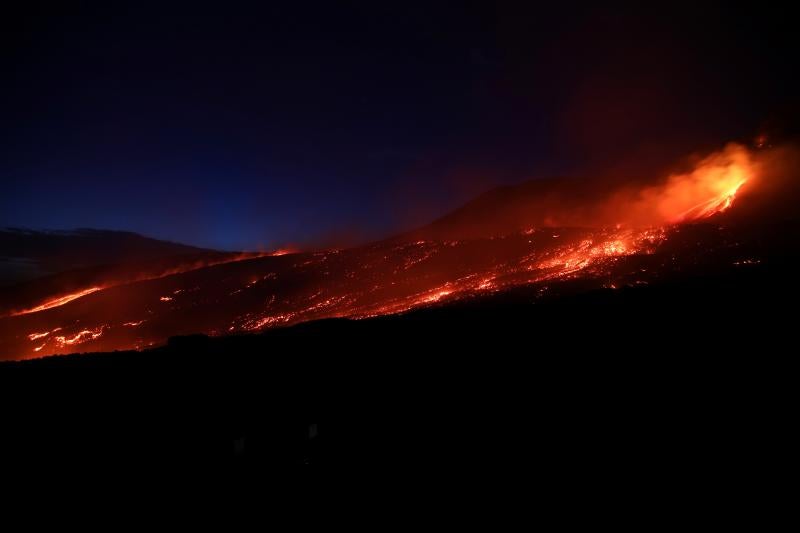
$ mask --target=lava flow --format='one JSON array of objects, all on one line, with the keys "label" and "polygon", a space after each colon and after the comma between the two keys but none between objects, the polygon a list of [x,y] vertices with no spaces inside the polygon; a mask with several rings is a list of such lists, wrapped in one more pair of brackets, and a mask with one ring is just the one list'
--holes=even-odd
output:
[{"label": "lava flow", "polygon": [[[673,252],[667,259],[658,252],[668,242],[696,242],[689,237],[693,223],[730,209],[741,191],[757,178],[757,168],[746,149],[733,145],[699,162],[691,172],[668,177],[663,183],[638,189],[624,188],[580,210],[581,218],[592,212],[595,224],[559,224],[555,228],[536,223],[477,238],[397,238],[357,248],[309,253],[273,254],[213,264],[105,287],[96,286],[62,296],[15,315],[0,318],[0,351],[4,358],[17,359],[76,351],[103,351],[144,348],[164,343],[169,336],[198,333],[213,335],[251,332],[323,318],[346,317],[357,319],[397,313],[524,286],[533,287],[537,294],[551,294],[578,280],[590,288],[647,284],[681,258]],[[578,214],[563,212],[562,221],[575,220]]]},{"label": "lava flow", "polygon": [[580,209],[583,213],[588,212],[588,219],[581,220],[588,225],[595,225],[598,220],[607,224],[620,223],[635,227],[668,225],[705,219],[729,209],[745,185],[752,185],[758,174],[759,166],[750,151],[741,145],[731,144],[720,151],[700,160],[691,171],[672,175],[661,183],[645,187],[624,187],[610,194],[608,199],[598,202],[599,209]]},{"label": "lava flow", "polygon": [[[124,271],[111,276],[100,285],[88,287],[47,299],[35,306],[7,312],[7,316],[14,316],[40,312],[63,305],[98,291],[112,287],[137,281],[156,279],[221,264],[267,256],[278,256],[293,252],[288,249],[281,249],[271,252],[255,252],[220,254],[212,257],[196,259],[188,259],[178,258],[175,265],[167,267],[151,266],[140,270]],[[0,314],[0,318],[4,315]]]},{"label": "lava flow", "polygon": [[91,287],[76,292],[68,294],[49,300],[38,306],[13,313],[12,316],[39,312],[64,305],[72,301],[103,289],[100,287]]}]

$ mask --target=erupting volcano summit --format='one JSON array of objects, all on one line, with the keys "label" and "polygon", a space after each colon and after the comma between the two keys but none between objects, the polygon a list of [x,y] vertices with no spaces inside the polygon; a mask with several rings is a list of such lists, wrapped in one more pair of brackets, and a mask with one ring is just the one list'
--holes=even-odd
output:
[{"label": "erupting volcano summit", "polygon": [[[214,336],[247,333],[313,320],[337,317],[361,319],[482,297],[523,286],[536,290],[533,302],[570,290],[580,281],[583,290],[646,285],[695,261],[694,242],[699,227],[713,228],[713,236],[702,236],[707,254],[724,249],[732,236],[720,216],[735,211],[739,195],[758,185],[762,164],[756,155],[738,144],[696,161],[694,168],[643,187],[622,186],[597,192],[587,204],[567,198],[576,184],[532,183],[541,190],[534,195],[514,194],[512,203],[485,206],[499,201],[490,194],[422,229],[362,247],[311,252],[233,255],[182,263],[169,269],[129,272],[102,283],[89,279],[68,293],[53,292],[0,317],[0,351],[6,359],[22,359],[62,353],[138,349],[164,344],[170,336],[200,333]],[[759,259],[744,256],[734,258],[744,263]]]}]

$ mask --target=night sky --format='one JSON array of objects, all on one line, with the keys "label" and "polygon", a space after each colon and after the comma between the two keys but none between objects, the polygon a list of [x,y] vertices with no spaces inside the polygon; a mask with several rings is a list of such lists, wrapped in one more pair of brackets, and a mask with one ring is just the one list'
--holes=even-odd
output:
[{"label": "night sky", "polygon": [[372,2],[264,2],[256,7],[221,1],[215,6],[110,2],[106,5],[26,3],[24,11],[3,13],[1,101],[0,226],[64,229],[83,227],[131,230],[155,237],[223,249],[270,248],[290,244],[306,247],[360,243],[423,224],[493,186],[552,176],[612,175],[628,179],[658,171],[691,151],[717,148],[728,140],[752,138],[764,124],[793,108],[798,95],[796,22],[777,7],[680,4],[653,7],[541,8],[529,3]]}]

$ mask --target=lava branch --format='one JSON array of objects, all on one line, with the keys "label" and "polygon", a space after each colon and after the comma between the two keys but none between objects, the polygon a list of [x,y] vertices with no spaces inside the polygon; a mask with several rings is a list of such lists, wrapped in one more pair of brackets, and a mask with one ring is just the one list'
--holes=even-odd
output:
[{"label": "lava branch", "polygon": [[187,265],[166,270],[157,274],[134,276],[130,279],[101,286],[94,286],[49,300],[35,307],[13,312],[1,316],[17,316],[35,313],[62,306],[80,298],[105,289],[134,282],[158,279],[199,269],[228,263],[271,256],[281,256],[297,252],[293,249],[280,249],[270,252],[244,253],[228,258],[209,261],[198,261]]},{"label": "lava branch", "polygon": [[11,313],[10,316],[15,316],[29,314],[38,312],[61,306],[80,298],[101,290],[105,287],[92,287],[80,291],[62,296],[48,301],[38,306],[33,308]]}]

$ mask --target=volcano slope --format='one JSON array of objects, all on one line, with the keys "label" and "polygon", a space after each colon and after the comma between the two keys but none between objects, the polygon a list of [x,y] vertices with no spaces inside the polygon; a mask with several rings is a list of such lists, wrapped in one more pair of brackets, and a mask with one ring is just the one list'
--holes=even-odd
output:
[{"label": "volcano slope", "polygon": [[[0,318],[0,349],[10,361],[0,366],[0,390],[7,409],[2,447],[19,465],[95,465],[109,472],[172,471],[181,466],[195,473],[224,472],[274,481],[277,473],[328,472],[337,480],[359,473],[391,479],[400,474],[455,479],[484,474],[524,478],[547,495],[587,489],[595,495],[621,485],[625,498],[645,504],[653,490],[676,490],[699,497],[711,486],[729,491],[771,484],[763,472],[781,472],[793,443],[787,421],[795,395],[791,372],[798,287],[796,272],[800,236],[795,195],[780,194],[781,202],[739,202],[739,172],[721,173],[733,183],[688,212],[703,215],[658,225],[532,226],[515,216],[481,235],[482,224],[451,231],[448,218],[425,231],[353,249],[252,258],[105,288],[47,309]],[[107,352],[23,360],[67,351]],[[461,210],[458,220],[476,220]],[[637,218],[645,212],[634,202]]]},{"label": "volcano slope", "polygon": [[646,285],[698,261],[698,255],[715,253],[744,266],[759,260],[750,256],[738,233],[750,226],[727,216],[740,208],[741,194],[769,190],[769,163],[780,158],[733,144],[694,163],[690,170],[670,175],[657,183],[617,186],[597,182],[558,180],[532,182],[489,193],[420,230],[357,248],[257,257],[240,255],[154,274],[151,267],[146,276],[115,272],[100,282],[71,283],[60,291],[52,290],[57,280],[48,284],[46,300],[0,315],[0,353],[4,359],[24,359],[64,353],[139,349],[163,345],[170,336],[192,334],[216,336],[261,331],[324,318],[366,318],[395,314],[439,304],[459,302],[520,287],[534,287],[542,297],[559,294],[580,279],[584,288],[616,288],[628,285]]},{"label": "volcano slope", "polygon": [[487,477],[503,483],[522,479],[543,501],[569,501],[585,493],[623,498],[645,508],[656,497],[679,493],[686,498],[723,498],[760,485],[769,495],[774,473],[783,471],[793,440],[787,418],[796,399],[792,368],[795,320],[789,309],[797,302],[796,256],[800,227],[796,222],[775,222],[759,226],[685,225],[653,253],[614,261],[614,276],[570,278],[545,291],[536,283],[444,302],[403,314],[361,319],[327,319],[247,335],[174,337],[167,345],[149,350],[56,357],[2,364],[0,386],[5,404],[3,453],[25,468],[100,469],[118,479],[140,472],[235,476],[268,484],[296,475],[310,483],[351,478],[472,480]]}]

